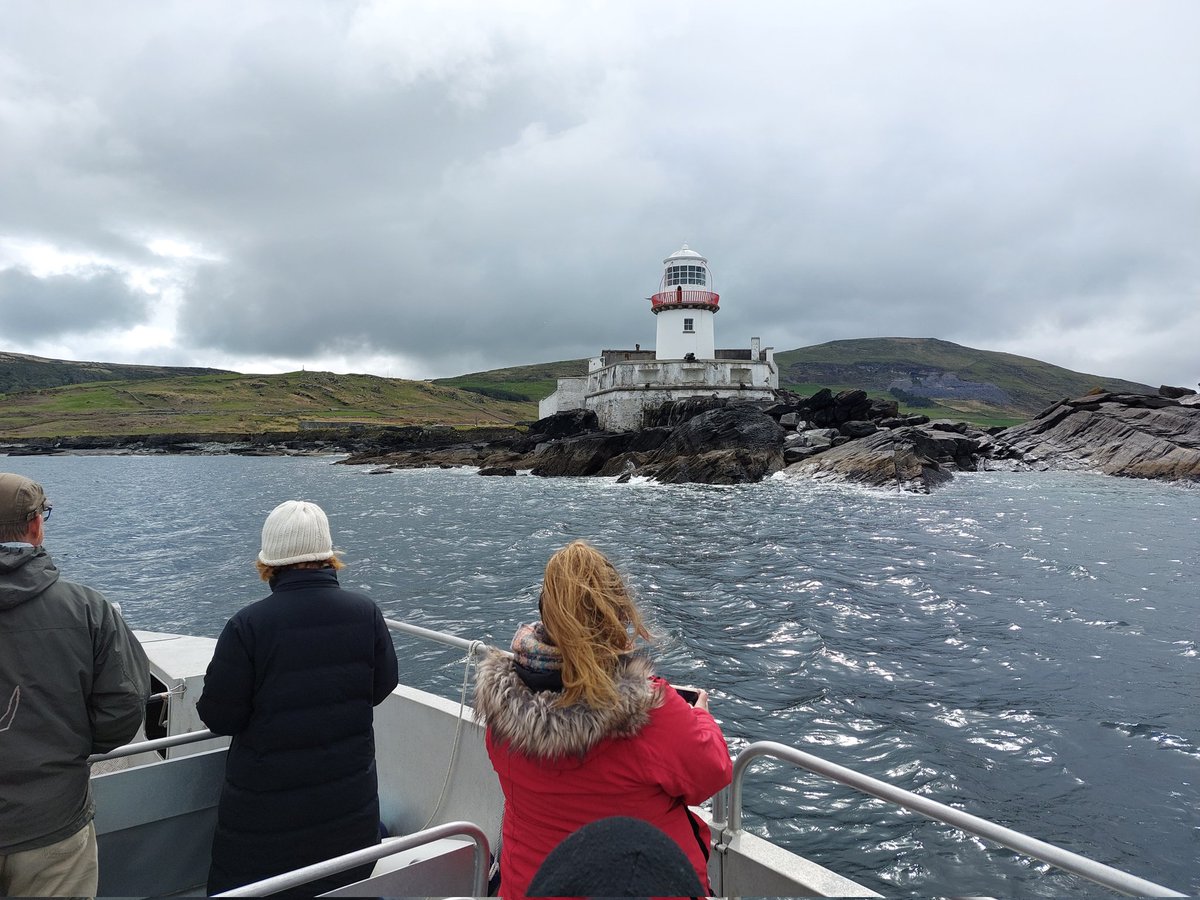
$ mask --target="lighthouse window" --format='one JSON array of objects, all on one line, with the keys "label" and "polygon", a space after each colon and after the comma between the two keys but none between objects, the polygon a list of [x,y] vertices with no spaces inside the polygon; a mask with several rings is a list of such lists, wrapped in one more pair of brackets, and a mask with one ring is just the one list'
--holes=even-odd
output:
[{"label": "lighthouse window", "polygon": [[678,265],[669,267],[666,272],[665,282],[666,286],[683,285],[706,285],[706,271],[703,266],[693,265]]},{"label": "lighthouse window", "polygon": [[694,318],[685,318],[683,321],[683,331],[686,333],[690,333],[694,332]]}]

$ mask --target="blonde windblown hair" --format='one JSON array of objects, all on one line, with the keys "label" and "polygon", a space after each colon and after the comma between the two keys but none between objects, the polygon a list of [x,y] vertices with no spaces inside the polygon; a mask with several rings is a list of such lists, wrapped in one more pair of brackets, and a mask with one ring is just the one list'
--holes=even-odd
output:
[{"label": "blonde windblown hair", "polygon": [[562,677],[564,687],[560,705],[567,706],[582,702],[596,709],[613,705],[617,701],[616,674],[620,657],[634,649],[635,638],[652,639],[620,574],[603,554],[586,542],[577,540],[555,553],[546,566],[540,604],[542,621],[548,637],[559,649],[563,658]]}]

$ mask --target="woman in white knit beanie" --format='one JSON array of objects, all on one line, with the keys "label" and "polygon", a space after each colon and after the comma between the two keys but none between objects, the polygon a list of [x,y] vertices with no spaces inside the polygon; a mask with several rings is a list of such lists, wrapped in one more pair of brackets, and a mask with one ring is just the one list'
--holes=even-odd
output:
[{"label": "woman in white knit beanie", "polygon": [[[233,615],[219,638],[196,709],[213,733],[232,736],[213,845],[207,892],[218,893],[380,842],[380,829],[372,710],[397,686],[397,659],[383,614],[369,597],[340,587],[337,571],[344,567],[333,549],[328,519],[317,504],[292,500],[278,505],[266,518],[256,565],[272,594]],[[369,874],[370,865],[304,887],[311,897]]]}]

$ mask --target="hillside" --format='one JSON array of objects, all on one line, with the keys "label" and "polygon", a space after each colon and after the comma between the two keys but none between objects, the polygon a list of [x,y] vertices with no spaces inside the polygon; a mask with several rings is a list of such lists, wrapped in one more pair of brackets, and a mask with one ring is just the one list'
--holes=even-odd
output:
[{"label": "hillside", "polygon": [[[1099,386],[1124,393],[1154,392],[1152,387],[1119,379],[1079,373],[1030,358],[970,348],[937,339],[903,338],[874,338],[833,342],[777,353],[781,387],[808,395],[825,386],[832,389],[859,388],[876,397],[897,398],[903,412],[922,412],[934,418],[958,418],[987,425],[1010,425],[1021,422],[1062,398],[1080,396]],[[540,400],[554,391],[556,378],[587,374],[587,359],[565,361],[481,372],[436,381],[491,396]]]},{"label": "hillside", "polygon": [[[428,382],[302,371],[278,375],[246,375],[215,370],[60,361],[0,352],[0,437],[259,432],[312,427],[317,423],[500,425],[537,419],[537,402],[554,391],[557,378],[586,374],[588,360],[578,359],[498,369]],[[819,388],[864,388],[872,396],[898,399],[902,411],[1004,426],[1020,423],[1063,397],[1079,397],[1097,387],[1128,393],[1154,392],[1149,386],[1073,371],[1016,355],[977,350],[935,339],[875,338],[834,342],[777,353],[782,387],[809,396]]]},{"label": "hillside", "polygon": [[193,367],[170,367],[59,360],[9,352],[0,351],[0,394],[66,385],[102,381],[125,380],[129,381],[176,376],[192,376],[210,374],[227,373],[227,370]]},{"label": "hillside", "polygon": [[326,423],[481,425],[510,424],[536,418],[536,404],[493,400],[482,395],[420,381],[303,371],[276,375],[211,374],[77,384],[8,394],[0,398],[0,438],[92,435],[253,433],[294,430]]},{"label": "hillside", "polygon": [[1075,372],[1048,363],[1011,354],[973,349],[937,339],[905,338],[874,338],[830,342],[776,354],[782,385],[803,392],[811,386],[856,387],[875,393],[890,393],[916,409],[923,397],[934,401],[938,407],[966,414],[987,412],[1000,417],[1027,418],[1062,398],[1080,396],[1098,387],[1124,393],[1154,393],[1154,387],[1109,377]]},{"label": "hillside", "polygon": [[498,399],[531,401],[536,402],[548,396],[556,390],[558,378],[587,375],[588,359],[562,361],[499,369],[434,380],[433,383],[473,392]]}]

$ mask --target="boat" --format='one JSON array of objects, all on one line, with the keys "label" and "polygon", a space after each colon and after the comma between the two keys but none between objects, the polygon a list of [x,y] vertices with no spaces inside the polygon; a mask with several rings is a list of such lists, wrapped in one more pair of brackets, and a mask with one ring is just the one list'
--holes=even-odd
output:
[{"label": "boat", "polygon": [[[391,629],[465,650],[462,694],[451,700],[402,684],[374,711],[381,818],[392,836],[381,844],[226,892],[223,897],[260,896],[299,888],[310,881],[369,862],[376,864],[370,877],[321,896],[487,896],[490,863],[500,835],[504,798],[485,751],[483,726],[474,720],[467,700],[472,659],[485,647],[482,643],[388,619]],[[150,662],[154,692],[148,704],[145,733],[128,746],[91,757],[100,866],[99,895],[124,897],[204,895],[228,740],[206,731],[195,710],[215,638],[137,631]],[[1138,896],[1185,896],[1177,891],[779,743],[761,741],[744,748],[734,760],[733,784],[695,812],[710,824],[713,843],[709,869],[712,887],[717,896],[880,896],[869,888],[742,828],[742,791],[745,778],[758,760],[773,757],[1037,859],[1118,892]]]}]

